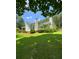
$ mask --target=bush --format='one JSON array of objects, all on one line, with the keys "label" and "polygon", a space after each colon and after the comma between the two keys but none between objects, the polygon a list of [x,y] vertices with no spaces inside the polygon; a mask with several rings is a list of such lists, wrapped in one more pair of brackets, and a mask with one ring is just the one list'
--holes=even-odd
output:
[{"label": "bush", "polygon": [[18,27],[17,29],[16,27],[16,33],[17,33],[21,32]]},{"label": "bush", "polygon": [[49,29],[42,29],[44,30],[39,30],[36,32],[42,33],[46,33],[53,32],[53,30]]},{"label": "bush", "polygon": [[41,29],[43,30],[39,30],[36,32],[42,33],[46,30]]},{"label": "bush", "polygon": [[46,33],[53,32],[53,30],[49,29],[50,30],[46,29],[45,29],[43,30],[38,30],[39,33]]},{"label": "bush", "polygon": [[31,30],[30,33],[35,33],[35,30]]}]

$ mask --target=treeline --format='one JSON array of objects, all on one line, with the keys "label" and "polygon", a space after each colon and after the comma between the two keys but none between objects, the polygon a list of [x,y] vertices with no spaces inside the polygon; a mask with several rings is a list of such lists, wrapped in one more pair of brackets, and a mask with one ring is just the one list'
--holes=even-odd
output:
[{"label": "treeline", "polygon": [[[52,16],[52,20],[55,26],[56,31],[57,30],[62,28],[62,13],[59,13],[59,14]],[[41,28],[42,29],[47,29],[45,30],[49,29],[51,28],[49,28],[50,24],[43,25],[43,23],[49,22],[49,18],[51,17],[47,17],[46,19],[39,21],[39,25]],[[43,26],[40,26],[41,25]]]}]

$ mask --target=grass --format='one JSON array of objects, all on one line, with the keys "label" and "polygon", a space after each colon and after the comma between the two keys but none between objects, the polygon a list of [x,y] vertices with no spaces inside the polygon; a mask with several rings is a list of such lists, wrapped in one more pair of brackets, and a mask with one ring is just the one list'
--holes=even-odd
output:
[{"label": "grass", "polygon": [[52,33],[39,33],[29,34],[21,33],[17,33],[16,48],[16,59],[62,59],[62,36],[61,32],[56,32]]},{"label": "grass", "polygon": [[55,32],[52,34],[62,34],[62,32],[58,31],[59,32]]},{"label": "grass", "polygon": [[17,33],[16,38],[17,40],[21,38],[26,37],[37,36],[42,35],[47,33],[36,33],[32,34],[28,33]]}]

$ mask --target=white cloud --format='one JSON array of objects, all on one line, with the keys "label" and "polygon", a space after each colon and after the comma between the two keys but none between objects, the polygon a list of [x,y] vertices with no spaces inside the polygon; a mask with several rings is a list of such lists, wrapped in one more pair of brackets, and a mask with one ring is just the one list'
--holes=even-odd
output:
[{"label": "white cloud", "polygon": [[25,17],[28,19],[32,18],[32,16],[28,16],[30,17]]},{"label": "white cloud", "polygon": [[24,6],[29,7],[29,0],[26,0],[26,3],[28,3]]}]

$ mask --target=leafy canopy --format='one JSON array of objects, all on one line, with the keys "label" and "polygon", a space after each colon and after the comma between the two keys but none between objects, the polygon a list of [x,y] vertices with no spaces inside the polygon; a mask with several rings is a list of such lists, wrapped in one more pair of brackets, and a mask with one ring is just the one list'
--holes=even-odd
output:
[{"label": "leafy canopy", "polygon": [[[27,5],[26,0],[16,0],[16,12],[18,15],[22,15],[24,11],[24,10],[28,10],[29,11],[30,10],[34,12],[40,11],[44,12],[42,14],[45,16],[50,16],[60,13],[62,10],[62,0],[29,0],[29,7],[26,7],[26,3]],[[51,7],[54,9],[50,9],[50,5]]]}]

